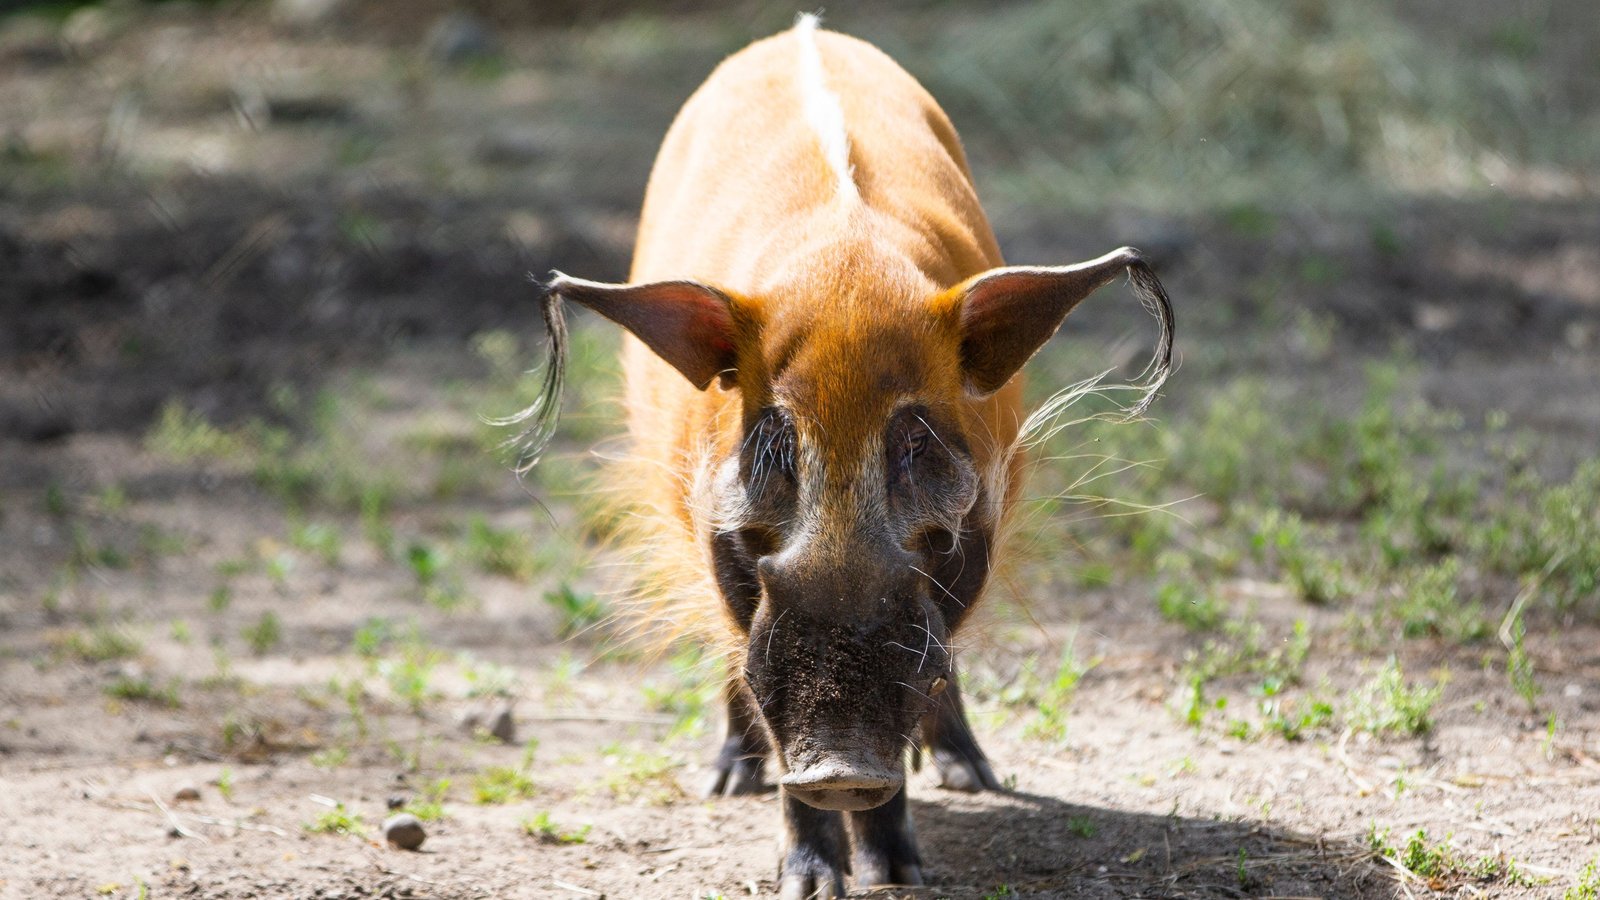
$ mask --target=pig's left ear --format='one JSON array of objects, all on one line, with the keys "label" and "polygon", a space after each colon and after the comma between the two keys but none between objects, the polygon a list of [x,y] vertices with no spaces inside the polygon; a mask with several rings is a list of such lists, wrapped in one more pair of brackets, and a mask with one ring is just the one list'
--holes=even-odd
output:
[{"label": "pig's left ear", "polygon": [[1153,374],[1163,377],[1171,362],[1172,312],[1164,290],[1137,251],[1127,246],[1088,262],[1058,267],[1002,267],[974,276],[950,291],[958,305],[963,373],[968,390],[977,395],[987,395],[1003,387],[1059,328],[1068,314],[1093,292],[1126,271],[1137,296],[1161,319],[1162,333]]},{"label": "pig's left ear", "polygon": [[556,272],[545,287],[554,294],[587,307],[627,329],[698,388],[703,390],[720,375],[725,386],[732,387],[736,359],[735,326],[731,297],[716,289],[694,281],[669,281],[632,285],[601,283],[575,278]]}]

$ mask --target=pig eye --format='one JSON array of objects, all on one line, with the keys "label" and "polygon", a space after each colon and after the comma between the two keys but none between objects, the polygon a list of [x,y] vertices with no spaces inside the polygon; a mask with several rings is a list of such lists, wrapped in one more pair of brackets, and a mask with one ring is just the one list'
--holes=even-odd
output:
[{"label": "pig eye", "polygon": [[908,462],[919,456],[926,450],[929,440],[929,433],[924,429],[920,429],[908,435],[905,444],[905,457]]},{"label": "pig eye", "polygon": [[885,461],[890,486],[903,485],[914,487],[918,477],[915,473],[918,459],[924,456],[934,438],[925,420],[926,411],[920,407],[908,407],[899,411],[889,425],[885,438]]},{"label": "pig eye", "polygon": [[930,697],[937,697],[945,691],[948,686],[948,682],[945,677],[940,676],[935,678],[931,684],[928,692]]},{"label": "pig eye", "polygon": [[923,455],[929,444],[930,436],[928,430],[919,424],[915,424],[902,433],[902,437],[900,442],[898,463],[901,472],[909,472],[916,459]]},{"label": "pig eye", "polygon": [[776,408],[767,408],[760,416],[746,440],[747,451],[750,459],[750,478],[758,493],[767,485],[774,474],[792,480],[795,474],[795,435],[792,425],[784,414]]}]

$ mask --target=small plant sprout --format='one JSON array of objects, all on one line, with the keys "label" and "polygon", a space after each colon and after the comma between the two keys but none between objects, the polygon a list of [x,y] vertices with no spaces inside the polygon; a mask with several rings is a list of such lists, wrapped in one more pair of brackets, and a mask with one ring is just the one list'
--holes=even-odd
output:
[{"label": "small plant sprout", "polygon": [[1226,614],[1212,593],[1190,578],[1179,576],[1162,582],[1157,590],[1156,597],[1159,609],[1163,618],[1180,624],[1190,631],[1199,632],[1214,630],[1221,624]]},{"label": "small plant sprout", "polygon": [[1573,885],[1564,891],[1561,900],[1600,900],[1600,856],[1590,860],[1579,873]]},{"label": "small plant sprout", "polygon": [[613,744],[603,749],[603,757],[610,771],[602,780],[603,785],[616,799],[624,801],[639,801],[653,805],[667,805],[681,799],[685,795],[675,773],[682,763],[669,755],[654,749],[628,748]]},{"label": "small plant sprout", "polygon": [[443,804],[448,794],[452,781],[448,778],[438,778],[427,784],[420,797],[413,799],[404,806],[404,811],[412,814],[422,821],[436,821],[444,818],[446,814]]},{"label": "small plant sprout", "polygon": [[1530,886],[1536,883],[1513,859],[1500,855],[1471,858],[1464,855],[1453,846],[1449,834],[1442,840],[1431,840],[1425,830],[1420,829],[1407,837],[1404,843],[1398,846],[1390,842],[1391,829],[1380,829],[1375,823],[1368,829],[1367,842],[1373,854],[1387,860],[1394,866],[1438,892],[1474,882],[1479,883],[1497,881],[1514,886]]},{"label": "small plant sprout", "polygon": [[245,628],[241,633],[253,652],[259,656],[268,653],[280,644],[283,636],[281,621],[275,612],[268,610],[252,625]]},{"label": "small plant sprout", "polygon": [[276,588],[281,594],[288,589],[288,582],[296,567],[295,556],[286,551],[278,551],[264,560],[264,570]]},{"label": "small plant sprout", "polygon": [[176,462],[220,461],[241,456],[246,448],[237,437],[223,431],[210,423],[200,413],[187,409],[179,401],[172,401],[164,407],[160,417],[145,436],[146,450]]},{"label": "small plant sprout", "polygon": [[1517,693],[1525,702],[1531,712],[1538,713],[1538,699],[1543,690],[1536,679],[1534,663],[1525,648],[1526,627],[1521,615],[1516,615],[1511,620],[1508,631],[1510,639],[1507,655],[1507,673],[1512,686]]},{"label": "small plant sprout", "polygon": [[120,700],[174,708],[181,705],[178,693],[178,683],[174,681],[164,686],[158,686],[149,676],[138,676],[118,675],[105,689],[105,693],[116,700]]},{"label": "small plant sprout", "polygon": [[563,637],[570,637],[602,619],[605,614],[604,605],[592,594],[579,591],[566,582],[562,582],[558,587],[545,593],[545,600],[560,616],[559,630]]},{"label": "small plant sprout", "polygon": [[463,669],[463,675],[468,684],[467,695],[471,697],[511,697],[515,692],[517,684],[517,672],[512,668],[487,661],[479,661],[464,655],[460,661]]},{"label": "small plant sprout", "polygon": [[492,766],[475,775],[472,782],[474,801],[481,805],[503,804],[513,800],[531,798],[536,792],[536,785],[524,769],[505,766]]},{"label": "small plant sprout", "polygon": [[349,748],[341,746],[329,747],[312,754],[309,759],[313,766],[324,769],[335,769],[345,764],[349,757]]},{"label": "small plant sprout", "polygon": [[72,632],[57,641],[59,651],[85,662],[104,662],[138,656],[142,649],[142,643],[129,632],[121,628],[101,625],[89,630]]},{"label": "small plant sprout", "polygon": [[419,541],[411,544],[406,550],[406,560],[415,578],[418,585],[425,588],[434,584],[446,567],[447,558],[443,552],[437,548]]},{"label": "small plant sprout", "polygon": [[333,803],[333,808],[319,815],[312,821],[305,824],[304,829],[310,833],[349,835],[362,835],[366,827],[360,814],[348,811],[342,802]]},{"label": "small plant sprout", "polygon": [[390,639],[393,630],[390,622],[386,619],[373,617],[366,620],[353,634],[352,648],[357,655],[368,660],[376,659]]},{"label": "small plant sprout", "polygon": [[522,582],[531,580],[542,568],[539,558],[534,554],[530,535],[518,530],[495,527],[480,515],[469,522],[465,543],[465,554],[483,571]]},{"label": "small plant sprout", "polygon": [[1561,723],[1556,714],[1553,712],[1547,715],[1546,728],[1546,735],[1542,745],[1542,752],[1547,761],[1553,761],[1555,757],[1555,738]]},{"label": "small plant sprout", "polygon": [[413,622],[405,635],[393,649],[392,653],[372,662],[372,670],[384,680],[393,695],[407,704],[413,714],[420,715],[428,702],[438,696],[433,684],[433,672],[445,658],[440,651],[429,646],[423,638],[417,625]]},{"label": "small plant sprout", "polygon": [[1346,714],[1347,723],[1354,729],[1378,735],[1422,735],[1432,729],[1431,710],[1443,692],[1443,682],[1437,682],[1431,686],[1407,682],[1399,663],[1392,656],[1386,665],[1366,684],[1351,694]]},{"label": "small plant sprout", "polygon": [[342,553],[342,538],[336,526],[320,522],[310,522],[295,525],[290,532],[290,543],[298,549],[315,554],[329,567],[335,567],[339,565]]},{"label": "small plant sprout", "polygon": [[700,650],[690,647],[676,652],[670,660],[670,671],[664,678],[652,678],[643,683],[642,690],[646,704],[651,710],[674,715],[674,724],[668,735],[669,739],[697,735],[703,731],[708,718],[708,711],[719,693],[720,668],[704,658]]},{"label": "small plant sprout", "polygon": [[580,844],[585,843],[592,826],[588,824],[569,829],[555,822],[548,811],[539,811],[521,823],[525,833],[538,839],[541,843],[554,844]]}]

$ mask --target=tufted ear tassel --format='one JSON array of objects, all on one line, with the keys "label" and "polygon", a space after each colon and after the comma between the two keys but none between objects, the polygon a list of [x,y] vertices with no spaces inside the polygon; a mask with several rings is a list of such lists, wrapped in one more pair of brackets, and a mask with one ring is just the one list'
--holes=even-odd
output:
[{"label": "tufted ear tassel", "polygon": [[725,386],[731,386],[736,358],[735,326],[731,298],[721,291],[694,281],[667,281],[636,285],[612,284],[583,280],[555,272],[547,285],[555,295],[587,307],[627,329],[698,388],[704,390],[720,375]]},{"label": "tufted ear tassel", "polygon": [[1161,335],[1155,357],[1146,376],[1147,400],[1171,370],[1173,313],[1165,291],[1137,250],[1126,246],[1089,262],[1057,267],[1001,267],[979,274],[953,289],[959,309],[963,373],[968,390],[978,396],[988,395],[1006,384],[1059,328],[1069,313],[1088,296],[1125,271],[1136,294],[1160,321]]}]

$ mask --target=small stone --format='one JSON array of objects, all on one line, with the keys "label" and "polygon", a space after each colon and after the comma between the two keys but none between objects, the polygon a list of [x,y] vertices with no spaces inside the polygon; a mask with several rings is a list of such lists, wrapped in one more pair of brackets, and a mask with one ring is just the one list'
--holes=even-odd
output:
[{"label": "small stone", "polygon": [[1563,696],[1569,698],[1575,698],[1580,696],[1583,692],[1582,686],[1576,683],[1568,683],[1563,689]]},{"label": "small stone", "polygon": [[399,794],[395,794],[389,796],[386,800],[386,805],[389,810],[398,810],[404,807],[408,801],[406,796]]},{"label": "small stone", "polygon": [[293,27],[305,27],[323,24],[335,18],[345,4],[344,0],[276,0],[272,5],[272,17],[281,24]]},{"label": "small stone", "polygon": [[1421,303],[1417,305],[1414,316],[1414,323],[1419,330],[1433,332],[1444,331],[1454,327],[1460,319],[1460,311],[1454,308],[1438,304]]},{"label": "small stone", "polygon": [[1574,322],[1568,324],[1564,330],[1564,339],[1572,350],[1583,350],[1593,345],[1600,333],[1593,322]]},{"label": "small stone", "polygon": [[402,813],[387,818],[383,824],[383,832],[388,843],[400,849],[413,851],[419,849],[427,837],[420,821],[412,814]]},{"label": "small stone", "polygon": [[85,6],[75,11],[64,21],[61,31],[61,39],[78,54],[85,55],[98,49],[108,42],[124,24],[113,11],[101,7]]},{"label": "small stone", "polygon": [[184,785],[177,790],[174,795],[174,800],[179,801],[198,801],[201,796],[200,790],[196,786],[190,785]]},{"label": "small stone", "polygon": [[506,126],[492,130],[480,140],[476,151],[479,159],[486,163],[499,165],[516,166],[538,163],[551,154],[551,143],[549,134],[541,129],[523,126]]},{"label": "small stone", "polygon": [[428,32],[425,43],[428,55],[438,62],[453,65],[492,56],[496,51],[495,41],[489,29],[482,21],[467,13],[456,11],[447,14],[437,21]]},{"label": "small stone", "polygon": [[516,728],[510,703],[501,706],[494,711],[489,721],[488,731],[492,736],[507,744],[512,744],[516,742]]},{"label": "small stone", "polygon": [[483,714],[481,710],[473,708],[462,712],[457,721],[458,728],[467,735],[474,735],[483,724]]}]

